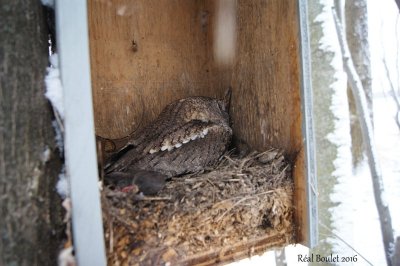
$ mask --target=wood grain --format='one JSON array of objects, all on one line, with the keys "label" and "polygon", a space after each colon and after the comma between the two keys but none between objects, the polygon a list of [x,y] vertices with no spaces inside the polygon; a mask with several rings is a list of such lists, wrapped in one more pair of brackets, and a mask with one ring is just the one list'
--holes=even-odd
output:
[{"label": "wood grain", "polygon": [[[290,155],[300,148],[301,132],[300,128],[299,51],[296,5],[293,1],[239,1],[237,18],[238,26],[237,55],[234,66],[221,69],[214,63],[212,53],[212,26],[214,5],[212,1],[129,1],[125,0],[107,1],[89,0],[89,6],[93,93],[95,109],[96,131],[102,137],[116,138],[125,136],[139,126],[145,124],[157,115],[165,105],[175,99],[194,95],[215,96],[221,97],[224,91],[229,85],[233,86],[232,118],[236,134],[247,141],[251,146],[260,149],[272,146],[285,149]],[[135,42],[135,49],[131,42]]]},{"label": "wood grain", "polygon": [[122,137],[144,124],[155,118],[167,104],[176,99],[193,95],[216,96],[222,96],[224,88],[214,89],[209,86],[209,77],[211,73],[207,72],[208,56],[207,44],[208,40],[208,31],[201,22],[207,11],[204,1],[163,1],[149,0],[129,1],[125,0],[113,1],[99,1],[89,0],[90,38],[94,107],[97,134],[103,137],[114,138]]},{"label": "wood grain", "polygon": [[297,3],[293,1],[241,1],[238,7],[238,53],[237,60],[232,73],[232,86],[237,90],[233,92],[232,114],[235,134],[248,142],[253,148],[264,149],[271,146],[284,149],[290,156],[294,156],[301,146],[301,126],[299,60],[298,26],[297,21]]},{"label": "wood grain", "polygon": [[[302,122],[300,80],[300,58],[298,14],[297,1],[287,0],[269,0],[237,1],[237,31],[236,56],[232,65],[223,67],[217,65],[213,57],[213,22],[215,18],[215,1],[207,0],[188,1],[182,0],[115,0],[111,1],[89,0],[90,40],[96,134],[108,138],[120,138],[152,120],[171,100],[196,95],[222,97],[225,90],[230,84],[233,88],[231,111],[234,134],[245,141],[254,149],[261,150],[273,147],[284,149],[288,157],[295,161],[302,148]],[[305,219],[305,194],[299,192],[295,202],[297,219]],[[304,171],[295,171],[295,184],[305,184]],[[304,159],[295,165],[304,169]]]}]

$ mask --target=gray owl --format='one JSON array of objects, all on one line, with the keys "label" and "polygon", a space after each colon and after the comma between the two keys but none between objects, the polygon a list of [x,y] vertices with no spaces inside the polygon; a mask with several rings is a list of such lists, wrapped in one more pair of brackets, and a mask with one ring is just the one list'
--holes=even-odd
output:
[{"label": "gray owl", "polygon": [[[163,174],[165,178],[199,171],[217,162],[226,150],[232,136],[228,112],[231,92],[230,88],[223,100],[206,97],[190,97],[178,100],[167,105],[156,119],[133,136],[123,148],[110,159],[105,169],[105,174],[111,176],[116,173],[121,173],[125,176],[130,174],[134,175],[138,171],[144,170]],[[147,182],[152,182],[150,177]]]}]

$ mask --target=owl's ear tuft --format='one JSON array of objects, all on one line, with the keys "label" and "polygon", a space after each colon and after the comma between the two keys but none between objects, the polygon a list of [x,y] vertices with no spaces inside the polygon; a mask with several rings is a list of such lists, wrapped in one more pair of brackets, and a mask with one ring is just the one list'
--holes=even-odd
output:
[{"label": "owl's ear tuft", "polygon": [[226,89],[225,94],[222,100],[222,102],[223,102],[225,106],[225,110],[229,112],[230,105],[231,101],[232,92],[232,88],[230,85],[227,90]]}]

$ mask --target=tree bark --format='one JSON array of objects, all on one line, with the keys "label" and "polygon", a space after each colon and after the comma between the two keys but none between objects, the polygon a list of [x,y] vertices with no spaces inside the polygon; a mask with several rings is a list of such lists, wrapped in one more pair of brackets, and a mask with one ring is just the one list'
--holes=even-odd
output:
[{"label": "tree bark", "polygon": [[[361,80],[362,86],[366,95],[371,121],[373,121],[372,102],[372,85],[368,33],[367,0],[354,0],[352,1],[345,1],[345,9],[344,7],[345,19],[341,22],[345,21],[346,38],[355,68]],[[351,133],[353,166],[357,166],[361,162],[363,157],[364,147],[361,135],[361,131],[360,122],[357,113],[354,97],[349,83],[347,93],[348,93],[350,116],[350,127]]]},{"label": "tree bark", "polygon": [[342,27],[334,9],[332,9],[334,17],[339,41],[342,53],[344,70],[347,74],[349,82],[355,101],[357,111],[361,126],[361,130],[363,141],[365,144],[371,175],[372,179],[374,195],[375,201],[379,216],[382,235],[387,264],[388,266],[392,265],[391,256],[391,249],[394,245],[394,235],[389,207],[387,203],[384,199],[384,189],[382,175],[376,153],[376,149],[373,136],[372,122],[369,116],[367,101],[361,81],[355,69],[345,35]]},{"label": "tree bark", "polygon": [[60,237],[62,233],[61,220],[61,204],[54,188],[61,165],[61,161],[56,147],[52,123],[52,113],[49,105],[44,96],[44,77],[48,60],[47,31],[42,7],[39,0],[0,0],[0,180],[0,265],[56,265],[57,252],[60,247]]},{"label": "tree bark", "polygon": [[395,0],[397,6],[400,12],[400,0]]},{"label": "tree bark", "polygon": [[[328,51],[321,47],[320,41],[323,35],[324,23],[316,19],[324,11],[324,6],[319,1],[309,0],[308,5],[310,28],[310,38],[312,79],[313,97],[313,114],[315,134],[316,157],[318,188],[319,192],[318,201],[319,222],[318,226],[319,236],[319,241],[318,245],[309,251],[309,254],[319,254],[322,256],[329,256],[332,252],[333,247],[330,239],[335,237],[332,233],[333,224],[332,223],[333,219],[330,209],[336,206],[332,201],[330,197],[334,190],[334,186],[337,182],[336,177],[332,174],[335,170],[333,162],[337,156],[337,146],[329,140],[326,136],[335,130],[335,117],[332,111],[329,107],[332,105],[333,89],[330,85],[335,82],[335,70],[331,64],[334,54],[332,51]],[[327,225],[328,229],[322,225]]]},{"label": "tree bark", "polygon": [[398,238],[397,236],[396,243],[394,248],[393,257],[393,265],[398,266],[396,265],[400,265],[400,235]]},{"label": "tree bark", "polygon": [[383,63],[383,67],[384,65],[385,72],[390,89],[390,94],[394,101],[395,102],[397,111],[396,112],[395,121],[398,128],[400,129],[400,83],[398,86],[399,93],[397,93],[393,80],[390,74],[389,68],[386,60],[384,56]]}]

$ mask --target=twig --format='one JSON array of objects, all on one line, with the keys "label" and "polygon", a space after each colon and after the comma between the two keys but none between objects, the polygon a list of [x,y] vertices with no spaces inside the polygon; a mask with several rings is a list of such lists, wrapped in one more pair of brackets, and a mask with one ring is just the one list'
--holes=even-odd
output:
[{"label": "twig", "polygon": [[110,245],[109,249],[110,254],[112,254],[114,250],[114,241],[113,228],[113,224],[112,219],[109,223],[109,235],[110,233],[109,245]]},{"label": "twig", "polygon": [[234,165],[237,167],[238,166],[236,161],[235,161],[228,156],[224,156],[224,158],[225,158],[229,161]]},{"label": "twig", "polygon": [[275,191],[274,190],[270,190],[268,191],[262,192],[254,195],[243,198],[243,196],[240,196],[227,199],[221,201],[213,205],[216,206],[224,202],[235,199],[240,198],[242,198],[234,204],[234,205],[224,212],[221,216],[216,219],[216,222],[219,222],[223,217],[224,216],[229,212],[235,207],[239,205],[242,202],[246,200],[257,198],[258,196],[271,193]]},{"label": "twig", "polygon": [[[220,201],[220,202],[213,204],[213,206],[217,206],[227,201],[232,201],[236,199],[242,198],[246,195],[240,195],[238,196],[237,196],[225,199]],[[268,194],[278,190],[279,189],[274,189],[276,190],[270,190],[258,193],[251,196],[251,198],[254,198],[264,194]],[[245,194],[248,195],[248,193]],[[245,197],[248,198],[250,197]]]},{"label": "twig", "polygon": [[156,197],[142,196],[138,196],[134,198],[137,200],[148,201],[161,201],[170,200],[173,198],[171,197]]},{"label": "twig", "polygon": [[56,110],[58,109],[53,108],[54,115],[56,120],[56,124],[57,123],[62,134],[64,137],[64,131],[65,133],[64,127],[63,120],[60,115],[58,111]]},{"label": "twig", "polygon": [[253,160],[257,157],[254,156],[250,156],[242,160],[241,161],[241,162],[239,166],[240,173],[241,171],[242,173],[243,169],[248,162],[250,162],[255,161]]},{"label": "twig", "polygon": [[105,195],[106,197],[110,197],[125,198],[129,196],[129,193],[124,192],[120,191],[117,191],[106,188]]},{"label": "twig", "polygon": [[240,199],[240,200],[236,202],[233,206],[226,210],[223,214],[219,216],[216,220],[217,223],[229,212],[234,208],[240,204],[242,202],[246,200],[252,199],[256,197],[253,196],[251,196],[249,197]]},{"label": "twig", "polygon": [[209,178],[206,178],[206,180],[209,184],[215,188],[216,188],[215,184],[211,182]]},{"label": "twig", "polygon": [[[397,109],[395,120],[396,124],[400,130],[400,102],[399,98],[398,93],[400,93],[400,86],[399,61],[399,48],[396,49],[396,67],[397,79],[398,91],[396,92],[395,86],[392,78],[387,64],[385,51],[383,43],[382,44],[383,57],[382,60],[383,64],[388,83],[389,83],[390,91],[390,95],[393,99],[396,105]],[[399,46],[399,37],[397,33],[397,29],[396,27],[395,33],[396,37],[396,42],[398,48]],[[397,25],[399,20],[399,16],[398,14],[396,21],[396,25]]]},{"label": "twig", "polygon": [[399,112],[400,114],[400,101],[398,98],[394,85],[390,76],[390,72],[388,68],[387,63],[385,58],[382,59],[386,75],[387,76],[390,89],[390,94],[392,97],[396,105],[397,109],[395,120],[398,127],[400,130]]}]

